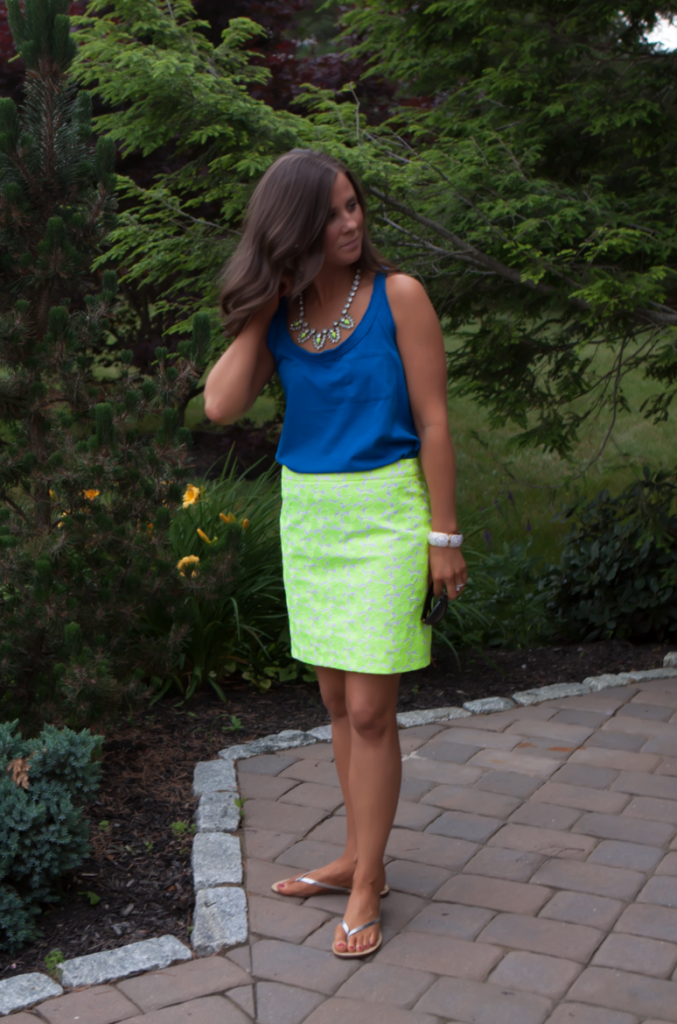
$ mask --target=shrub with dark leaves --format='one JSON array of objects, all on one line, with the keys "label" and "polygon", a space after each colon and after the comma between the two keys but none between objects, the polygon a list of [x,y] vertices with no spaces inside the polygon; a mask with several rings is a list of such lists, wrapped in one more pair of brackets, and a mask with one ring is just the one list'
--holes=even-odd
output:
[{"label": "shrub with dark leaves", "polygon": [[60,730],[47,725],[35,740],[22,739],[14,722],[0,725],[0,949],[11,953],[36,936],[35,919],[44,904],[58,900],[59,879],[65,873],[78,867],[88,855],[87,822],[82,820],[82,801],[98,787],[101,763],[91,757],[103,738],[84,730],[78,734],[67,728]]},{"label": "shrub with dark leaves", "polygon": [[573,525],[565,540],[560,565],[552,567],[542,582],[549,594],[549,611],[560,633],[578,641],[614,638],[635,641],[661,641],[677,636],[677,475],[673,472],[651,472],[646,466],[641,478],[614,498],[605,490],[590,502],[574,504],[566,513]]}]

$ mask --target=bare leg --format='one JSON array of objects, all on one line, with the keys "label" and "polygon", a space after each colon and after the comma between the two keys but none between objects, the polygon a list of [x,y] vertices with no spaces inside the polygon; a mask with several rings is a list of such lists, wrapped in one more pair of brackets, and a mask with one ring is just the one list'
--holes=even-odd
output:
[{"label": "bare leg", "polygon": [[[351,730],[345,698],[346,673],[340,670],[323,667],[316,667],[322,698],[331,716],[332,730],[332,741],[336,766],[346,809],[346,843],[344,852],[340,858],[311,872],[311,877],[317,880],[349,888],[351,887],[357,856],[355,825],[349,789],[349,771],[351,747]],[[304,883],[290,880],[278,884],[284,894],[302,897],[316,895],[319,890]]]},{"label": "bare leg", "polygon": [[[350,730],[350,755],[348,786],[354,822],[357,857],[352,889],[345,915],[346,924],[352,928],[378,917],[380,903],[379,894],[385,880],[384,853],[396,811],[401,781],[401,756],[396,718],[396,710],[399,675],[386,676],[346,672],[345,693]],[[346,940],[343,930],[338,926],[335,936],[336,949],[341,952],[368,949],[378,940],[379,926],[375,925]]]}]

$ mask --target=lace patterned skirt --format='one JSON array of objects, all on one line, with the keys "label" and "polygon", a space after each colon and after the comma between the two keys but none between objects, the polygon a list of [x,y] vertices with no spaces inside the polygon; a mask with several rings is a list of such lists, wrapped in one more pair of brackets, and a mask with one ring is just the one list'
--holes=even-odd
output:
[{"label": "lace patterned skirt", "polygon": [[427,587],[430,516],[429,496],[418,458],[407,459],[373,470],[349,473],[299,474],[283,467],[281,530],[285,588],[288,604],[293,657],[307,664],[365,673],[390,674],[422,668],[430,663],[431,629],[420,622]]}]

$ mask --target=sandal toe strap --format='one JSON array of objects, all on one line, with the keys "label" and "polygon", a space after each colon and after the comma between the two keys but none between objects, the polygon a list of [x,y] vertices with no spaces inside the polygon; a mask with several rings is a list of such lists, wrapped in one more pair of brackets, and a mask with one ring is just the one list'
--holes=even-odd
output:
[{"label": "sandal toe strap", "polygon": [[344,887],[322,882],[311,878],[306,875],[302,875],[292,880],[298,882],[342,893],[349,893],[352,891]]},{"label": "sandal toe strap", "polygon": [[378,917],[364,924],[357,926],[351,930],[344,919],[340,922],[345,934],[348,939],[354,935],[376,924],[380,924],[381,919]]}]

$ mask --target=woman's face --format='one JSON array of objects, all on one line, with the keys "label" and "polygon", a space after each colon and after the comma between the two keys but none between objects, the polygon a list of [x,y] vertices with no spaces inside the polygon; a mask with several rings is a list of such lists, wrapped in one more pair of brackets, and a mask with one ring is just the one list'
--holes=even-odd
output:
[{"label": "woman's face", "polygon": [[330,210],[325,228],[324,243],[325,264],[340,266],[350,265],[360,258],[362,250],[364,215],[350,180],[345,173],[339,172],[335,179],[332,192]]}]

